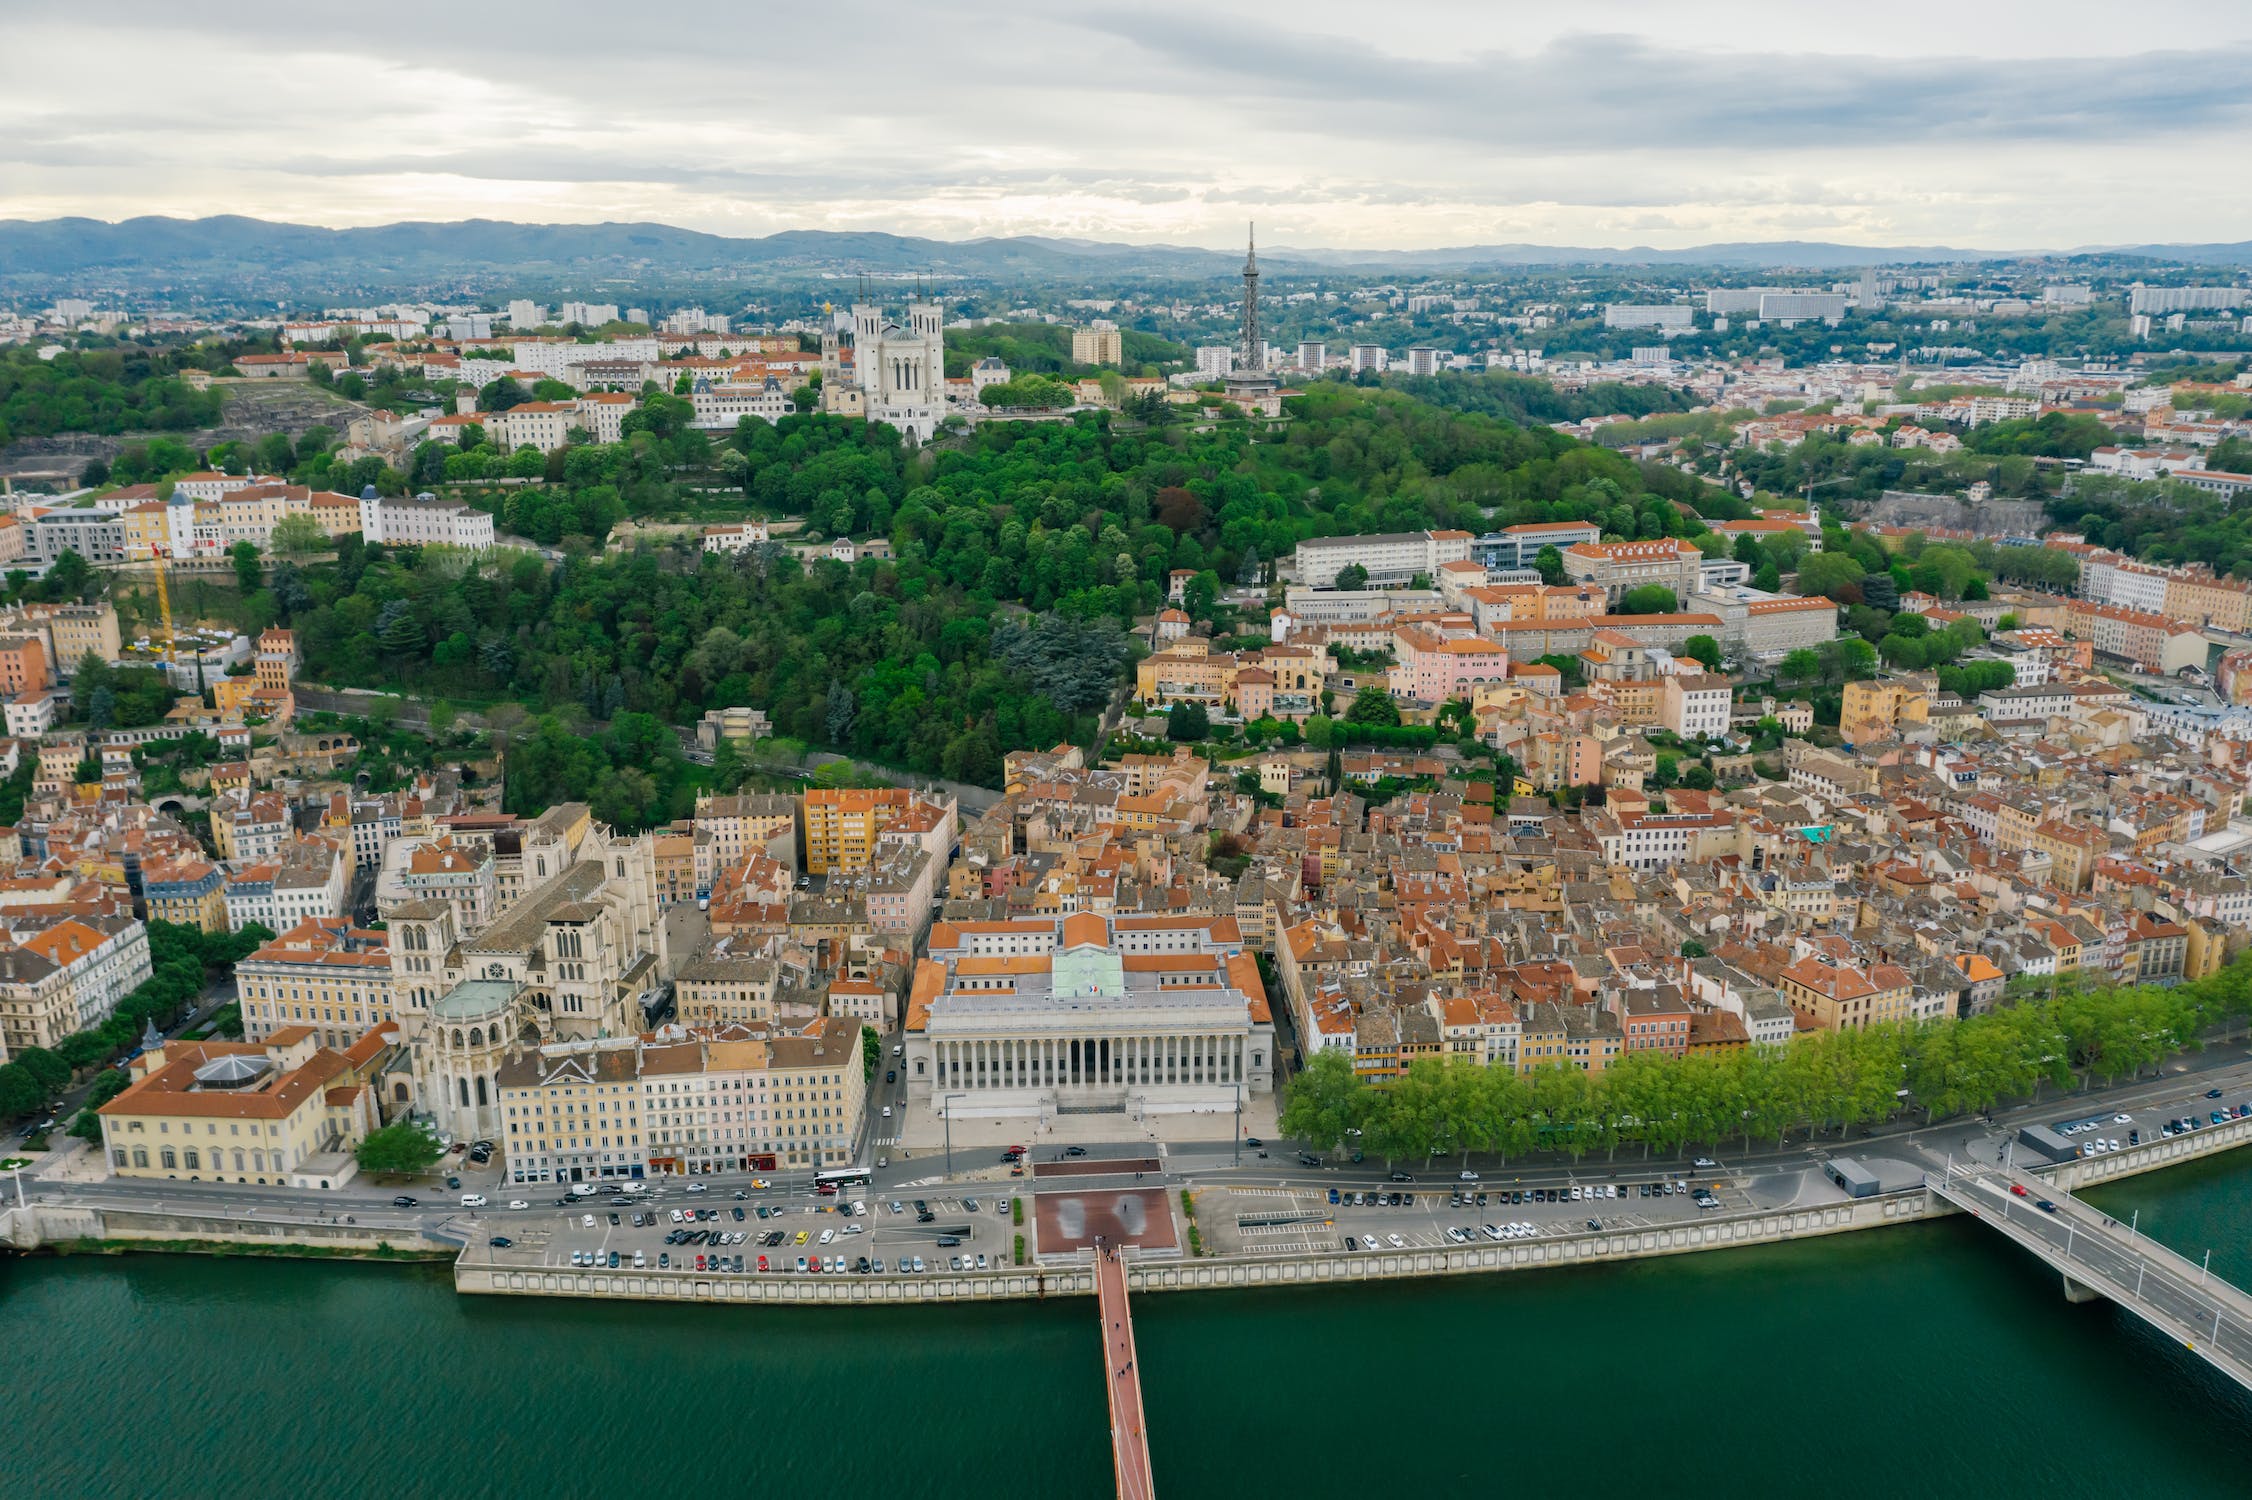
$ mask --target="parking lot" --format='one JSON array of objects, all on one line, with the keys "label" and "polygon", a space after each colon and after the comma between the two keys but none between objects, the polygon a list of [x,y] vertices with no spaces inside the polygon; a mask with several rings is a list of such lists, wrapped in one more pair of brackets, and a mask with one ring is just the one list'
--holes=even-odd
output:
[{"label": "parking lot", "polygon": [[931,1196],[893,1199],[866,1191],[840,1198],[756,1191],[694,1194],[669,1186],[639,1195],[601,1194],[561,1208],[553,1200],[498,1199],[473,1214],[474,1246],[501,1263],[535,1267],[607,1266],[616,1254],[617,1268],[715,1270],[754,1275],[843,1274],[914,1273],[918,1259],[924,1272],[950,1268],[957,1255],[972,1269],[981,1255],[989,1268],[1013,1263],[1013,1195]]},{"label": "parking lot", "polygon": [[2179,1115],[2149,1107],[2136,1111],[2103,1112],[2056,1121],[2050,1129],[2086,1156],[2102,1155],[2164,1137],[2188,1133],[2237,1118],[2252,1117],[2252,1101],[2228,1099],[2223,1090],[2215,1088]]},{"label": "parking lot", "polygon": [[1356,1254],[1380,1250],[1443,1249],[1465,1244],[1526,1240],[1590,1232],[1590,1221],[1603,1230],[1646,1228],[1689,1221],[1710,1213],[1749,1210],[1756,1205],[1731,1181],[1704,1176],[1697,1179],[1634,1177],[1530,1188],[1501,1188],[1478,1184],[1404,1184],[1373,1188],[1216,1187],[1198,1195],[1198,1227],[1216,1254],[1306,1254],[1351,1248]]}]

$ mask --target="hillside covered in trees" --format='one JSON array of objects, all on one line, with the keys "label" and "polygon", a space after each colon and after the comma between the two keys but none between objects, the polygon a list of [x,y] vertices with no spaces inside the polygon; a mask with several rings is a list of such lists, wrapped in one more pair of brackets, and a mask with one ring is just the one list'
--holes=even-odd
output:
[{"label": "hillside covered in trees", "polygon": [[[472,705],[523,703],[540,721],[509,748],[510,797],[525,806],[586,795],[606,818],[628,828],[680,814],[701,771],[680,761],[671,731],[714,707],[746,703],[768,710],[780,735],[921,772],[993,784],[1006,750],[1088,735],[1131,658],[1124,627],[1157,610],[1173,569],[1199,574],[1194,604],[1209,615],[1224,583],[1257,579],[1306,536],[1592,517],[1614,536],[1691,535],[1720,550],[1703,518],[1744,514],[1741,503],[1690,476],[1492,416],[1445,410],[1399,393],[1326,382],[1292,401],[1292,422],[1270,432],[1237,419],[1198,429],[1087,417],[1053,424],[997,424],[911,451],[887,427],[814,414],[745,423],[721,441],[683,427],[679,403],[661,398],[632,417],[623,443],[576,445],[538,459],[540,482],[494,493],[510,524],[567,543],[561,565],[524,552],[477,560],[446,552],[345,546],[335,563],[272,565],[241,605],[246,628],[281,622],[297,629],[309,679]],[[704,555],[691,539],[601,555],[588,548],[616,519],[688,503],[704,514],[798,517],[825,534],[888,535],[896,556],[849,565],[768,545],[738,556]]]}]

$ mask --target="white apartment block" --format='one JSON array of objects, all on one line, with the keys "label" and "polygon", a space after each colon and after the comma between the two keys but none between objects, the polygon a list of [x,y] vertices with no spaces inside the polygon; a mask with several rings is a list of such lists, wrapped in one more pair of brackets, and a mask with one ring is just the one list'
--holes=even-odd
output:
[{"label": "white apartment block", "polygon": [[1674,304],[1609,304],[1604,308],[1604,323],[1607,328],[1662,328],[1687,329],[1692,326],[1694,309],[1689,303]]},{"label": "white apartment block", "polygon": [[1302,585],[1317,588],[1334,588],[1338,573],[1355,563],[1367,571],[1370,586],[1408,582],[1418,575],[1433,576],[1444,563],[1468,560],[1472,536],[1466,531],[1440,531],[1310,539],[1297,545],[1294,562]]},{"label": "white apartment block", "polygon": [[1726,735],[1729,727],[1733,686],[1727,677],[1706,673],[1669,675],[1661,684],[1661,713],[1665,727],[1683,738]]},{"label": "white apartment block", "polygon": [[2134,315],[2153,315],[2234,309],[2252,300],[2252,293],[2233,287],[2148,287],[2137,285],[2131,291],[2128,311]]},{"label": "white apartment block", "polygon": [[1844,317],[1850,301],[1849,294],[1781,291],[1763,293],[1759,300],[1758,315],[1764,321],[1832,320]]},{"label": "white apartment block", "polygon": [[462,501],[440,499],[427,493],[410,498],[363,495],[361,502],[362,535],[368,542],[386,545],[446,545],[481,551],[493,548],[496,534],[492,515]]}]

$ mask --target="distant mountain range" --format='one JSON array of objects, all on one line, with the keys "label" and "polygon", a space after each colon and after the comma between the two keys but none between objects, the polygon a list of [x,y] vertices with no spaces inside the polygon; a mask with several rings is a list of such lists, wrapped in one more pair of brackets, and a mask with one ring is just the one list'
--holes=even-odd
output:
[{"label": "distant mountain range", "polygon": [[[148,216],[115,223],[82,218],[0,222],[0,281],[108,272],[135,276],[348,275],[361,280],[405,279],[546,267],[557,271],[779,276],[859,271],[993,277],[1143,274],[1186,276],[1226,275],[1241,265],[1240,251],[1025,236],[950,241],[867,232],[787,231],[764,237],[732,238],[652,223],[522,224],[497,221],[411,222],[342,230],[225,216],[189,220]],[[1979,262],[2037,255],[2078,255],[2202,264],[2252,263],[2252,243],[2096,247],[2066,252],[1973,250],[1939,246],[1865,246],[1787,241],[1713,244],[1681,249],[1566,247],[1514,243],[1406,251],[1372,251],[1277,246],[1261,250],[1262,264],[1284,272],[1347,269],[1429,273],[1492,266],[1708,266],[1731,269],[1841,270],[1876,264]]]}]

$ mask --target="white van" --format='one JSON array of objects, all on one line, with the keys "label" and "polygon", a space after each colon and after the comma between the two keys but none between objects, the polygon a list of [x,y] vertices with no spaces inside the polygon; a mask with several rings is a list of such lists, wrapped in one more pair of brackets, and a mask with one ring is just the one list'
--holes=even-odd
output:
[{"label": "white van", "polygon": [[461,1195],[461,1207],[465,1209],[474,1209],[486,1207],[488,1201],[485,1195],[473,1193]]},{"label": "white van", "polygon": [[570,1196],[580,1198],[593,1196],[597,1190],[594,1184],[581,1182],[572,1185],[569,1190]]}]

